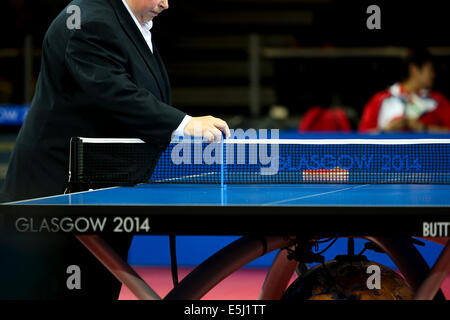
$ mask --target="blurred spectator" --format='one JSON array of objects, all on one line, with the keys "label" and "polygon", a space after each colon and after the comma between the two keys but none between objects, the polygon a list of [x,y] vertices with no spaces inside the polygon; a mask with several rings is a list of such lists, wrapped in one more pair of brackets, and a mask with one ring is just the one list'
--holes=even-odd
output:
[{"label": "blurred spectator", "polygon": [[359,131],[368,132],[377,132],[384,131],[388,132],[401,131],[430,132],[446,132],[450,130],[450,103],[442,94],[432,91],[435,75],[433,64],[432,57],[428,51],[424,49],[411,49],[404,62],[405,67],[403,80],[394,84],[387,89],[375,94],[365,106],[359,127]]},{"label": "blurred spectator", "polygon": [[297,129],[300,132],[317,132],[321,131],[338,132],[348,132],[352,130],[351,125],[347,115],[343,108],[326,108],[318,106],[314,106],[309,109],[304,115]]}]

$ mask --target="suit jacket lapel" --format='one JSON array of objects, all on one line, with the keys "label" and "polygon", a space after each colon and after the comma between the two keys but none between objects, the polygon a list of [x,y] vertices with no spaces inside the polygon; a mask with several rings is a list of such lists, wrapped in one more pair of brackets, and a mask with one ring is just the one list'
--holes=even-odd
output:
[{"label": "suit jacket lapel", "polygon": [[155,57],[150,50],[147,44],[140,31],[137,27],[134,21],[127,10],[124,6],[121,0],[110,0],[109,2],[111,3],[116,13],[123,28],[137,48],[139,52],[143,58],[147,66],[157,81],[158,86],[163,100],[167,101],[167,97],[166,90],[163,89],[166,87],[162,74],[159,67]]}]

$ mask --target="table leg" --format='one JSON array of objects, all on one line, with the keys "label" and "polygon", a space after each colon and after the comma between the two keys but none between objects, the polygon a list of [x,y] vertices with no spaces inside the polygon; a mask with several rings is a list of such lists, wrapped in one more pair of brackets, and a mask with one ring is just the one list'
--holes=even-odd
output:
[{"label": "table leg", "polygon": [[262,288],[260,293],[259,300],[280,300],[288,285],[293,273],[298,264],[294,259],[290,260],[287,258],[288,254],[288,250],[280,250],[277,255],[266,277]]},{"label": "table leg", "polygon": [[127,263],[98,235],[75,235],[78,239],[105,267],[139,299],[144,300],[158,300],[162,299],[158,295]]},{"label": "table leg", "polygon": [[450,240],[448,240],[446,245],[442,251],[438,259],[435,263],[426,279],[422,283],[417,291],[415,296],[415,300],[431,300],[435,296],[447,275],[450,271]]},{"label": "table leg", "polygon": [[[411,244],[411,240],[407,238],[372,237],[363,237],[378,245],[392,260],[413,290],[417,292],[430,273],[430,268],[418,250]],[[441,299],[446,299],[438,287],[436,293],[432,298]]]},{"label": "table leg", "polygon": [[282,236],[275,236],[260,238],[245,237],[244,236],[230,244],[213,255],[197,267],[180,282],[164,299],[173,300],[198,300],[202,297],[217,284],[228,276],[248,263],[268,252],[285,247],[289,246],[289,239]]}]

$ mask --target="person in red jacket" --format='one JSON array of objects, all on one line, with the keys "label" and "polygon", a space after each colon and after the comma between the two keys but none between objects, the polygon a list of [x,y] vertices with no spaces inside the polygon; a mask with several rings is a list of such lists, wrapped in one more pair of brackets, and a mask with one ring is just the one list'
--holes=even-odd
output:
[{"label": "person in red jacket", "polygon": [[410,50],[405,62],[407,70],[407,76],[403,81],[395,83],[390,87],[374,95],[365,106],[359,127],[359,131],[364,132],[390,132],[403,131],[426,132],[450,132],[450,103],[445,96],[432,90],[435,74],[431,55],[427,50],[423,49]]}]

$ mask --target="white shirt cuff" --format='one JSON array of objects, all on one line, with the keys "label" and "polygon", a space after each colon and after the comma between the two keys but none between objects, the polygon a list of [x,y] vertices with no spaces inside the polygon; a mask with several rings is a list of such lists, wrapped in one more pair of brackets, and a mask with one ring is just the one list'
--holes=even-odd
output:
[{"label": "white shirt cuff", "polygon": [[192,118],[191,116],[187,115],[183,118],[183,120],[182,121],[175,131],[173,131],[172,135],[172,139],[179,137],[184,136],[184,129],[188,123]]}]

